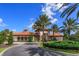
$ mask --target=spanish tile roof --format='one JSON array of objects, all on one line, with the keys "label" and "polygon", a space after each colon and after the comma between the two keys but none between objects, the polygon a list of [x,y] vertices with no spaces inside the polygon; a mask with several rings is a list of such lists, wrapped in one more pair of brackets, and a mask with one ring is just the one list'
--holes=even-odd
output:
[{"label": "spanish tile roof", "polygon": [[[35,35],[39,35],[39,31],[38,33],[29,32],[28,31],[24,32],[13,32],[13,35],[16,36],[26,36]],[[64,36],[60,33],[54,33],[54,35],[52,34],[48,34],[49,37],[62,37]]]},{"label": "spanish tile roof", "polygon": [[25,36],[34,35],[34,33],[30,32],[13,32],[13,35],[16,36],[20,35],[21,36]]},{"label": "spanish tile roof", "polygon": [[49,35],[49,37],[62,37],[64,36],[60,33],[54,33],[54,35],[52,34]]}]

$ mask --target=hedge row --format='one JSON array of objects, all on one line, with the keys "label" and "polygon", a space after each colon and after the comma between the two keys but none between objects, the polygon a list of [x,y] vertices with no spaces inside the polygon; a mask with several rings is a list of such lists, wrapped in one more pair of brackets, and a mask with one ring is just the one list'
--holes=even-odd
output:
[{"label": "hedge row", "polygon": [[46,47],[53,48],[66,49],[74,49],[78,50],[79,48],[79,42],[71,41],[61,41],[63,42],[51,41],[53,42],[45,43],[44,46]]}]

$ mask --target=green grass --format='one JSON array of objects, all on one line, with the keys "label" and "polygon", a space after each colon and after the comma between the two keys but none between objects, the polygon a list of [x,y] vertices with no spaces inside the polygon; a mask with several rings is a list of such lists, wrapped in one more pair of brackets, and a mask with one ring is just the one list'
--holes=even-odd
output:
[{"label": "green grass", "polygon": [[0,48],[0,52],[1,52],[6,48]]}]

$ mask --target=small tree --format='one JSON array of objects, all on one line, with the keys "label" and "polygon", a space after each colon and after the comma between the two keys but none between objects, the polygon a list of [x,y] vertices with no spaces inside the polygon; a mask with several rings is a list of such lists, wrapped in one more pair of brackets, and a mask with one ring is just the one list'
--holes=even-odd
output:
[{"label": "small tree", "polygon": [[2,37],[2,33],[0,31],[0,44],[4,43],[3,42]]},{"label": "small tree", "polygon": [[10,32],[8,38],[8,45],[12,45],[13,43],[13,37],[12,32]]},{"label": "small tree", "polygon": [[4,44],[3,43],[5,40],[5,34],[2,30],[0,33],[0,44]]}]

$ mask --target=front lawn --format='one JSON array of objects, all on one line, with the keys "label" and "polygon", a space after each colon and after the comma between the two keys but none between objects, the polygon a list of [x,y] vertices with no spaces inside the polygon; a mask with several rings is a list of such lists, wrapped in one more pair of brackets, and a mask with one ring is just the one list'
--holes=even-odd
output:
[{"label": "front lawn", "polygon": [[6,48],[0,48],[0,52],[1,52]]}]

